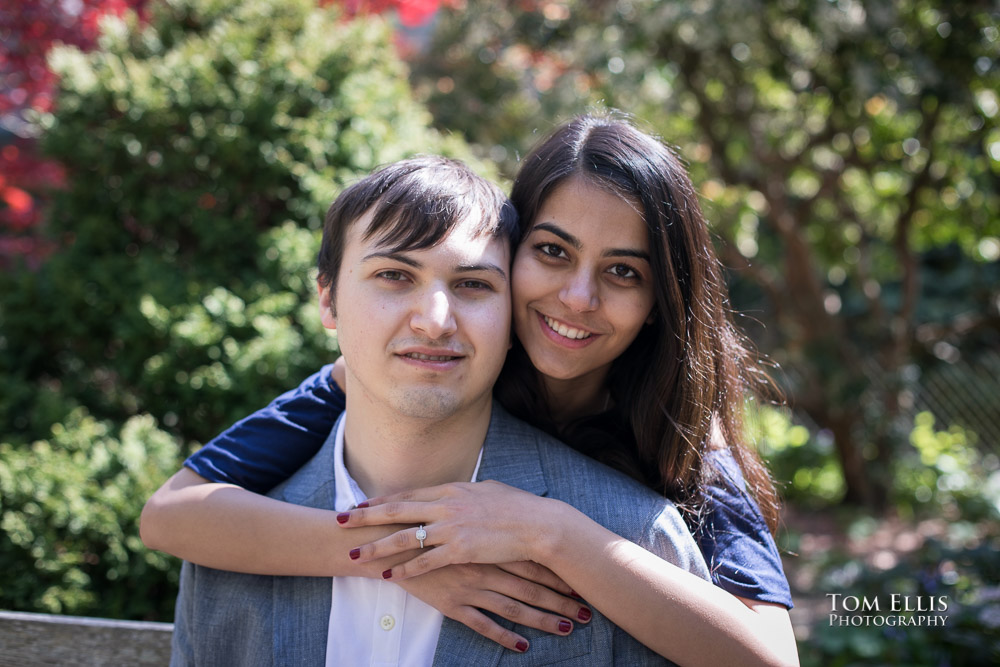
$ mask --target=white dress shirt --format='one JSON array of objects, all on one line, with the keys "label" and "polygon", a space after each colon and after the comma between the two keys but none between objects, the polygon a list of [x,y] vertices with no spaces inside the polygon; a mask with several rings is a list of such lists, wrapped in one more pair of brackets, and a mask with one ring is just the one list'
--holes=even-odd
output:
[{"label": "white dress shirt", "polygon": [[[326,658],[326,667],[350,667],[366,665],[373,667],[431,665],[434,655],[444,616],[431,606],[405,592],[403,588],[389,581],[357,577],[333,577],[332,600],[329,622]],[[367,498],[344,466],[344,417],[343,413],[336,424],[334,470],[336,489],[335,510],[339,512],[349,510]],[[481,448],[472,480],[476,480],[482,456]]]}]

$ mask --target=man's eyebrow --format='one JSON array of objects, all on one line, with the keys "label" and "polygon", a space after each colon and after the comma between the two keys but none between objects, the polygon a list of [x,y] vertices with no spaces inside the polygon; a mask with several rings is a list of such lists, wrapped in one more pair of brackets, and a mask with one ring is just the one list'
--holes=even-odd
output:
[{"label": "man's eyebrow", "polygon": [[[375,259],[388,259],[402,263],[416,269],[421,269],[425,266],[420,262],[407,255],[400,252],[390,251],[375,251],[363,257],[362,261],[365,262]],[[454,273],[463,273],[486,272],[497,274],[505,283],[508,280],[506,271],[496,264],[488,263],[478,264],[459,265],[455,267]]]},{"label": "man's eyebrow", "polygon": [[362,261],[366,262],[373,259],[390,259],[418,269],[423,268],[423,264],[404,254],[394,251],[375,251],[363,257]]},{"label": "man's eyebrow", "polygon": [[507,274],[500,266],[490,263],[484,264],[462,265],[456,266],[456,273],[487,272],[497,274],[499,278],[506,282],[507,280]]},{"label": "man's eyebrow", "polygon": [[[581,241],[576,237],[553,223],[547,222],[535,224],[531,231],[537,229],[546,231],[558,237],[578,250],[582,247]],[[650,256],[648,252],[643,251],[631,248],[610,248],[601,253],[603,257],[630,257],[650,261]]]}]

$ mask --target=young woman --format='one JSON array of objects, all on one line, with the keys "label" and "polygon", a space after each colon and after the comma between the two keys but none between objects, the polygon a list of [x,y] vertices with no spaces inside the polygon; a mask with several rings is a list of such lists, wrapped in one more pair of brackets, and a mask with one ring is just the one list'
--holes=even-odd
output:
[{"label": "young woman", "polygon": [[[763,464],[745,442],[741,419],[745,399],[763,380],[728,314],[725,284],[695,192],[679,159],[660,142],[617,116],[582,116],[558,128],[525,159],[511,194],[525,228],[514,259],[512,293],[516,339],[495,394],[512,413],[557,435],[577,449],[631,475],[671,499],[683,510],[714,577],[710,584],[615,536],[570,506],[495,483],[453,484],[370,501],[371,506],[340,514],[287,505],[243,490],[265,491],[288,476],[320,448],[344,402],[331,366],[205,446],[153,496],[142,514],[142,536],[147,545],[211,567],[268,574],[387,577],[456,620],[514,650],[530,650],[525,640],[478,611],[484,609],[526,625],[565,635],[590,612],[566,593],[578,595],[644,644],[678,664],[798,664],[788,612],[790,596],[772,535],[777,513],[776,495]],[[431,549],[414,552],[418,523]]]}]

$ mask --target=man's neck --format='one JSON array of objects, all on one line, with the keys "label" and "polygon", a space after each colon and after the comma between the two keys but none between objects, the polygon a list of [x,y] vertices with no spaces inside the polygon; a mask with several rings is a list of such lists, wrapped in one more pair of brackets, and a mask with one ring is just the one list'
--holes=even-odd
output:
[{"label": "man's neck", "polygon": [[490,423],[492,404],[489,395],[480,403],[442,421],[407,417],[390,407],[372,402],[363,389],[347,391],[344,438],[344,460],[347,470],[366,496],[372,497],[451,482],[469,482],[472,476]]}]

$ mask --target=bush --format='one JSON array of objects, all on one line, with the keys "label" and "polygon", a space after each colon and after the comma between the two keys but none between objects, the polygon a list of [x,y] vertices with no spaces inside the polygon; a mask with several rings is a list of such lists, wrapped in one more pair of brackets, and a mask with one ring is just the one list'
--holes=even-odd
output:
[{"label": "bush", "polygon": [[[0,276],[0,371],[11,390],[0,399],[0,416],[9,437],[26,443],[41,437],[81,399],[95,416],[119,422],[142,411],[156,415],[186,440],[204,441],[250,408],[256,408],[334,356],[335,347],[316,324],[310,271],[324,211],[341,187],[380,164],[422,151],[468,157],[464,144],[429,131],[430,115],[412,100],[403,65],[394,54],[389,27],[378,18],[342,22],[334,10],[317,9],[310,0],[247,0],[235,3],[204,0],[151,3],[150,25],[108,19],[98,50],[87,54],[68,48],[56,50],[51,63],[62,79],[56,112],[41,119],[45,152],[66,165],[69,187],[54,199],[46,230],[61,249],[36,273],[22,271]],[[62,405],[39,406],[35,386],[67,398]]]},{"label": "bush", "polygon": [[[893,665],[962,666],[995,665],[1000,658],[1000,570],[996,556],[1000,541],[995,534],[982,541],[963,539],[956,534],[953,544],[932,540],[888,570],[871,569],[854,559],[833,558],[820,579],[817,589],[870,600],[880,600],[887,607],[892,595],[907,596],[915,602],[919,595],[924,600],[946,598],[945,625],[920,627],[869,625],[845,627],[833,625],[823,615],[817,620],[807,645],[802,645],[802,666]],[[901,613],[903,619],[921,614]]]},{"label": "bush", "polygon": [[117,434],[109,423],[97,421],[83,409],[76,409],[60,424],[53,425],[50,439],[35,442],[29,447],[0,444],[0,524],[4,537],[0,541],[0,585],[3,606],[27,611],[159,620],[172,618],[177,569],[169,556],[144,549],[138,534],[138,517],[144,501],[176,468],[178,446],[174,438],[160,429],[149,415],[129,419]]},{"label": "bush", "polygon": [[[106,20],[96,51],[56,50],[51,64],[61,78],[55,112],[39,119],[45,153],[65,165],[68,186],[54,197],[44,229],[58,249],[38,270],[22,267],[0,274],[0,429],[3,434],[3,533],[0,537],[0,607],[132,617],[168,617],[173,603],[172,576],[163,559],[142,549],[133,526],[144,500],[189,449],[298,382],[336,356],[336,343],[318,323],[313,268],[323,214],[338,190],[378,165],[417,153],[437,153],[470,159],[466,144],[431,130],[429,113],[414,102],[388,26],[379,18],[343,21],[335,9],[317,9],[311,0],[175,0],[151,3],[148,25],[134,18]],[[148,460],[136,469],[136,456],[145,448]]]}]

